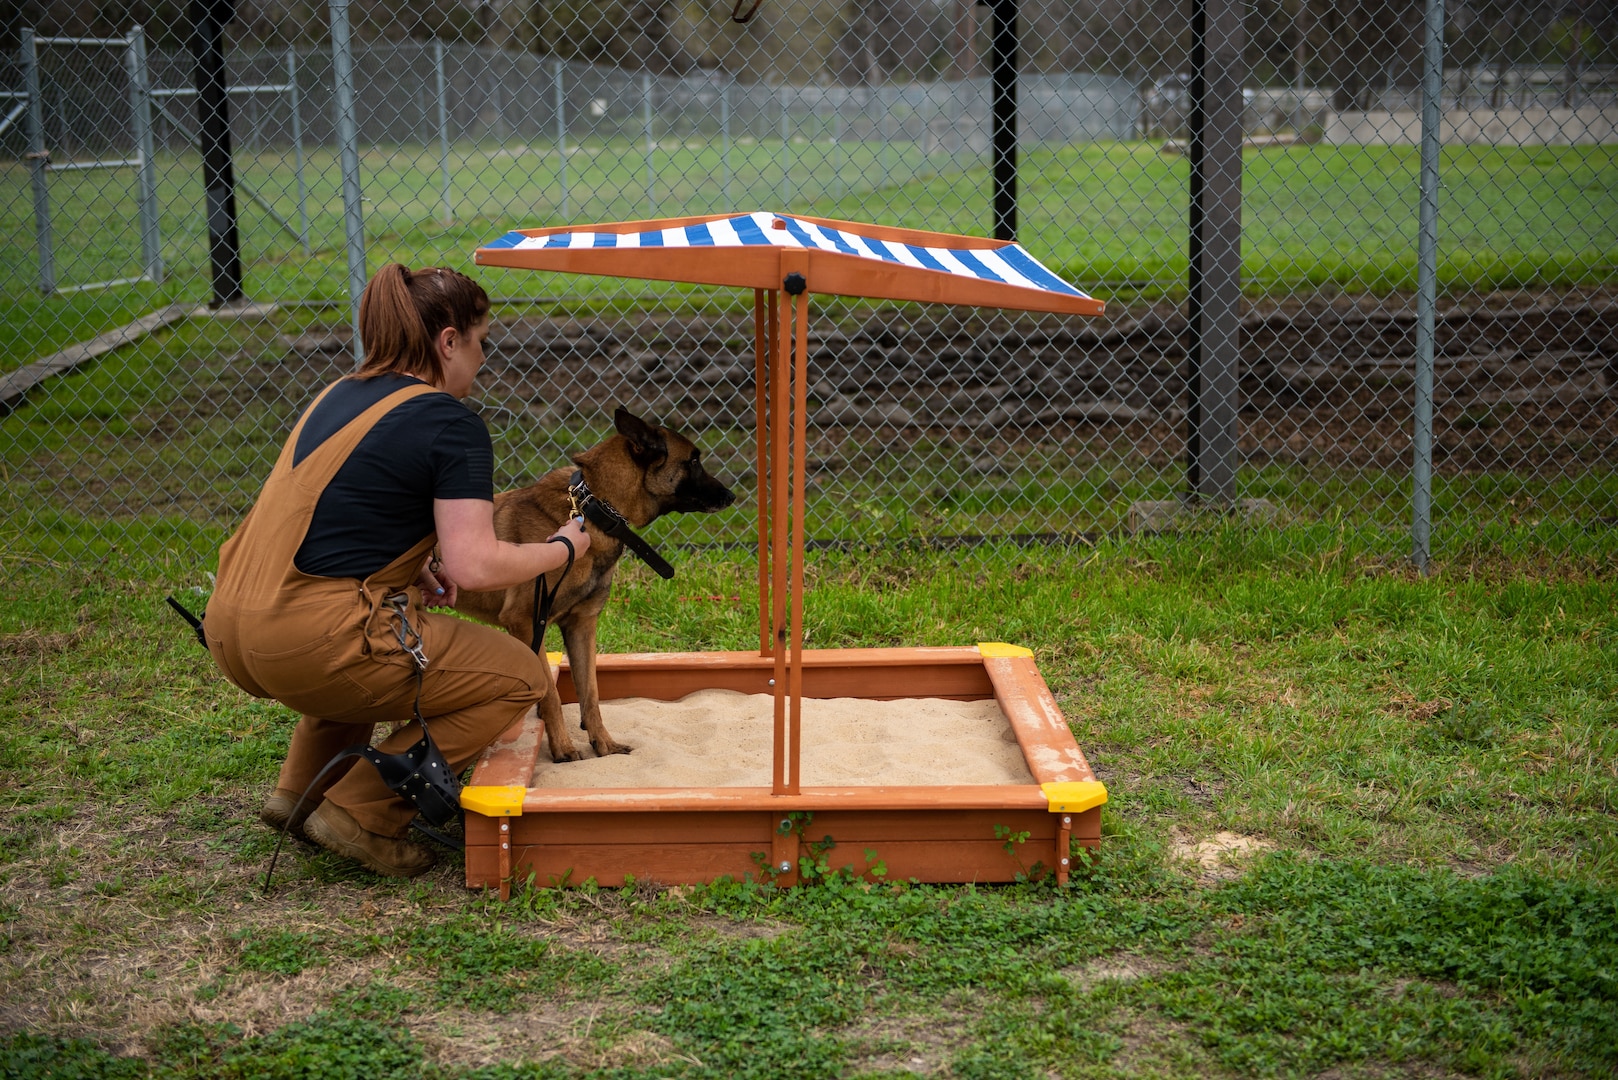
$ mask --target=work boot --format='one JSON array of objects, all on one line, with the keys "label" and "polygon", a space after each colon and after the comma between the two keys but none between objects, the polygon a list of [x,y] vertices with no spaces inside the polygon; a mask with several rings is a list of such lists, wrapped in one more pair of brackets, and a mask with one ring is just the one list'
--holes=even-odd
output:
[{"label": "work boot", "polygon": [[309,840],[331,852],[355,860],[376,873],[392,877],[416,877],[430,869],[436,860],[433,852],[424,845],[401,839],[384,836],[367,831],[344,809],[326,800],[310,815],[304,825],[305,834]]},{"label": "work boot", "polygon": [[259,815],[262,822],[279,832],[284,828],[289,835],[300,840],[307,840],[304,830],[305,821],[323,800],[318,796],[305,799],[293,818],[293,809],[298,806],[300,793],[277,787],[265,800]]}]

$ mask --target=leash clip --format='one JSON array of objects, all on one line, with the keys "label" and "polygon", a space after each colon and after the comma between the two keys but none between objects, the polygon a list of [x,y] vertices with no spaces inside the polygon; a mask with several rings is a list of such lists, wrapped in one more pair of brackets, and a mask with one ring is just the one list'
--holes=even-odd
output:
[{"label": "leash clip", "polygon": [[406,614],[409,603],[409,593],[399,592],[387,596],[386,601],[395,611],[399,619],[399,626],[395,629],[401,648],[410,656],[418,672],[425,671],[428,665],[428,659],[423,650],[421,636],[411,624]]}]

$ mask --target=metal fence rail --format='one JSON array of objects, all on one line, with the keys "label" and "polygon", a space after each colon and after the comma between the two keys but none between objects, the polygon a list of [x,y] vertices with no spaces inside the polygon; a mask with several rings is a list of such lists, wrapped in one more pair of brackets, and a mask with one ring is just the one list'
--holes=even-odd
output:
[{"label": "metal fence rail", "polygon": [[[1107,2],[1018,13],[1014,189],[1017,238],[1038,257],[1110,305],[1096,322],[819,301],[813,340],[810,535],[946,538],[1002,533],[1061,535],[1192,526],[1197,505],[1316,544],[1316,524],[1354,530],[1418,558],[1459,545],[1602,545],[1618,516],[1618,18],[1585,5],[1436,3],[1416,12],[1370,0],[1283,0],[1249,9],[1226,0]],[[316,386],[349,368],[357,286],[384,261],[468,267],[470,250],[511,227],[765,209],[980,234],[997,229],[992,13],[963,1],[876,8],[855,1],[766,5],[746,27],[694,8],[426,4],[373,6],[334,48],[335,4],[293,21],[242,0],[227,59],[243,279],[255,316],[184,321],[0,402],[1,511],[40,556],[86,551],[156,528],[199,564],[250,502],[283,433]],[[211,262],[189,27],[72,24],[30,27],[28,40],[0,41],[0,327],[11,372],[153,312],[210,301]],[[477,403],[496,438],[501,483],[519,484],[606,432],[620,401],[691,433],[736,474],[751,460],[750,297],[639,283],[490,271],[480,277],[501,300]],[[743,513],[657,526],[668,541],[745,540]]]}]

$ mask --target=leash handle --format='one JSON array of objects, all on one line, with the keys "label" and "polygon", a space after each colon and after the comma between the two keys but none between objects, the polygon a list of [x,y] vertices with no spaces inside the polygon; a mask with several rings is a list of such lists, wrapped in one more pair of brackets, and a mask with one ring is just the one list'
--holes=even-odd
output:
[{"label": "leash handle", "polygon": [[203,620],[190,611],[176,600],[172,595],[168,595],[165,602],[182,617],[191,626],[200,644],[206,649],[207,645],[203,629]]}]

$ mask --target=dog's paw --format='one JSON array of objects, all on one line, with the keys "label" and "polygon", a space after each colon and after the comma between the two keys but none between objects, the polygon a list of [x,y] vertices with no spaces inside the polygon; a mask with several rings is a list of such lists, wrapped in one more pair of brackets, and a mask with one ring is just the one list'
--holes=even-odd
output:
[{"label": "dog's paw", "polygon": [[634,749],[628,745],[607,739],[599,741],[592,741],[592,745],[596,752],[598,757],[604,757],[615,754],[629,754]]},{"label": "dog's paw", "polygon": [[559,755],[553,754],[553,761],[558,763],[578,761],[585,759],[585,754],[581,751],[570,746],[566,751]]}]

